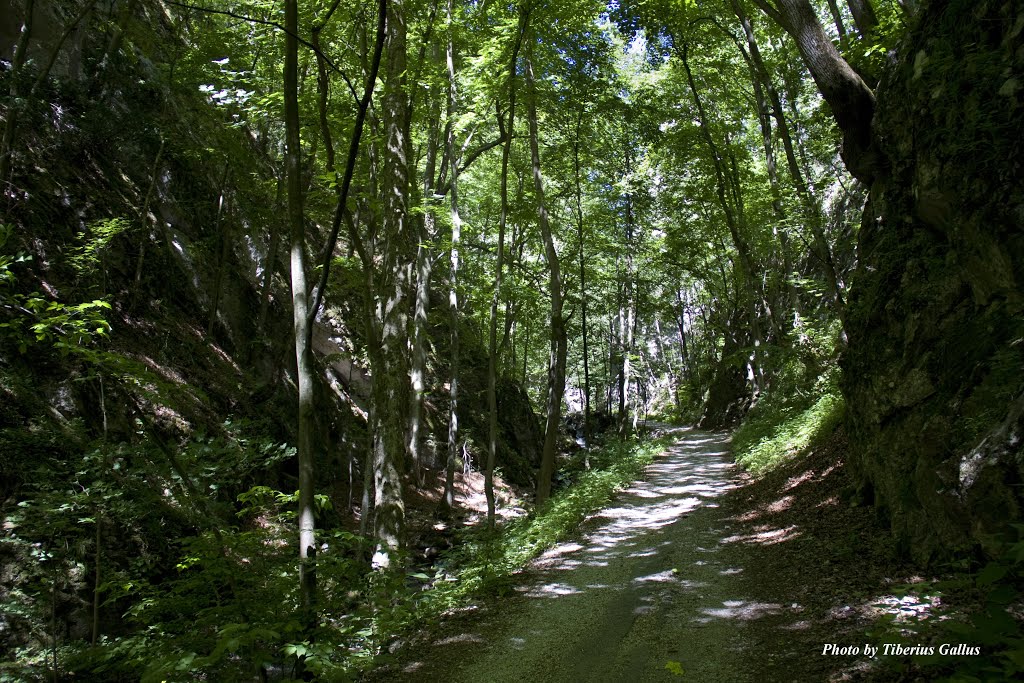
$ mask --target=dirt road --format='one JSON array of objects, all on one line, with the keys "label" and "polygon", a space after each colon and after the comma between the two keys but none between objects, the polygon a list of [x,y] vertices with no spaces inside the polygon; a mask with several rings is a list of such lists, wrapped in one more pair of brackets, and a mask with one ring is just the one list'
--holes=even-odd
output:
[{"label": "dirt road", "polygon": [[[511,597],[456,621],[454,627],[414,652],[399,655],[400,660],[383,680],[438,680],[467,682],[712,681],[822,680],[820,641],[806,631],[799,604],[758,601],[748,590],[749,563],[743,531],[718,503],[722,496],[737,485],[735,465],[729,460],[726,436],[680,429],[675,443],[649,467],[647,479],[619,494],[611,504],[585,523],[576,540],[555,546],[538,559]],[[768,533],[786,534],[785,528]]]}]

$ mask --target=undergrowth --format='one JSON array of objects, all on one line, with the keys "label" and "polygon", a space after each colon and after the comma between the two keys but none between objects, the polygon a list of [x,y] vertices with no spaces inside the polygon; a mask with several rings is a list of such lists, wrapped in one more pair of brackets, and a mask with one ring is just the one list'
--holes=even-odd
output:
[{"label": "undergrowth", "polygon": [[604,506],[615,492],[642,476],[645,468],[664,445],[662,440],[646,441],[613,442],[591,456],[592,469],[581,474],[573,485],[555,495],[539,510],[527,516],[513,520],[496,534],[470,530],[461,546],[438,568],[439,574],[458,573],[458,584],[436,583],[431,599],[443,610],[465,597],[482,590],[501,590],[508,578],[534,558],[563,539],[579,525],[587,515]]},{"label": "undergrowth", "polygon": [[821,380],[812,394],[798,397],[770,395],[757,404],[733,436],[733,448],[737,462],[746,469],[758,475],[769,471],[809,448],[834,431],[842,421],[845,409],[845,403],[834,381],[826,377]]}]

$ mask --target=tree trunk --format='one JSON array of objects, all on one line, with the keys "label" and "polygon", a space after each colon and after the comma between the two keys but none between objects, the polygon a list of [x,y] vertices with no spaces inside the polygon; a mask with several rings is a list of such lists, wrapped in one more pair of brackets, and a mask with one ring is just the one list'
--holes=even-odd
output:
[{"label": "tree trunk", "polygon": [[826,0],[841,43],[845,43],[847,39],[847,32],[840,9],[836,0]]},{"label": "tree trunk", "polygon": [[285,0],[285,26],[284,99],[286,131],[286,166],[291,247],[290,268],[296,362],[296,381],[298,388],[298,432],[299,500],[298,510],[301,610],[304,626],[311,629],[315,624],[316,581],[315,576],[315,546],[313,447],[312,441],[314,398],[312,356],[309,342],[308,291],[306,283],[305,238],[300,160],[301,153],[298,96],[298,62],[297,47],[298,13],[297,0]]},{"label": "tree trunk", "polygon": [[[778,175],[777,163],[772,136],[772,105],[768,100],[774,90],[770,77],[762,61],[749,17],[747,17],[739,0],[731,0],[732,7],[743,28],[747,43],[748,52],[744,55],[749,63],[751,76],[762,134],[762,140],[772,196],[772,206],[776,224],[773,229],[778,238],[781,252],[784,278],[783,287],[788,295],[792,317],[793,329],[798,335],[802,327],[802,315],[800,297],[791,279],[793,271],[789,251],[789,237],[786,230],[786,217],[782,205],[782,193]],[[776,91],[773,100],[779,99]],[[784,335],[780,334],[781,339],[785,339]]]},{"label": "tree trunk", "polygon": [[[744,233],[742,205],[733,205],[728,199],[729,187],[726,165],[717,144],[712,136],[707,115],[688,62],[688,44],[684,44],[681,55],[688,82],[698,113],[699,127],[711,154],[716,176],[717,192],[719,202],[725,216],[727,225],[739,258],[740,279],[746,287],[738,291],[739,298],[745,302],[749,328],[753,343],[753,352],[750,358],[754,395],[760,394],[761,387],[760,379],[762,365],[760,344],[762,340],[759,320],[755,301],[759,298],[763,300],[762,290],[756,278],[757,269]],[[739,180],[733,177],[732,190],[734,197],[738,196],[735,186]]]},{"label": "tree trunk", "polygon": [[[871,123],[875,106],[875,98],[873,92],[843,58],[827,36],[808,0],[776,0],[777,13],[772,13],[782,26],[795,40],[802,57],[822,95],[828,104],[843,136],[842,158],[851,174],[869,185],[877,173],[879,162],[877,152],[872,146]],[[757,3],[765,10],[766,0]]]},{"label": "tree trunk", "polygon": [[102,537],[101,533],[102,521],[102,516],[98,510],[95,516],[95,537],[94,542],[95,548],[94,581],[92,615],[91,644],[94,648],[97,644],[99,633],[99,621],[101,582],[101,568],[102,548],[101,543]]},{"label": "tree trunk", "polygon": [[565,383],[565,371],[567,344],[563,307],[559,258],[556,249],[546,207],[538,140],[537,93],[531,57],[528,52],[525,66],[528,91],[528,112],[533,179],[538,211],[538,215],[548,268],[551,309],[550,314],[550,351],[548,373],[545,433],[536,499],[538,507],[544,503],[550,496]]},{"label": "tree trunk", "polygon": [[26,0],[25,16],[18,41],[13,56],[10,76],[9,103],[4,131],[0,145],[0,196],[8,194],[5,186],[9,181],[9,176],[11,171],[13,151],[19,117],[20,97],[20,73],[26,59],[28,47],[31,39],[34,15],[35,0]]},{"label": "tree trunk", "polygon": [[136,304],[141,291],[141,283],[147,243],[151,237],[149,219],[149,208],[156,185],[158,173],[166,141],[162,138],[155,158],[150,176],[150,180],[143,203],[139,213],[139,220],[143,233],[140,241],[139,252],[136,262],[132,300],[132,308]]},{"label": "tree trunk", "polygon": [[575,137],[573,145],[575,192],[579,249],[581,323],[583,366],[584,414],[583,435],[584,447],[589,448],[591,441],[591,426],[589,348],[588,336],[586,268],[585,250],[584,217],[582,205],[581,171],[579,150],[581,139],[581,131],[584,112],[582,108],[578,111]]},{"label": "tree trunk", "polygon": [[410,391],[407,345],[413,263],[415,256],[414,234],[409,213],[409,99],[406,90],[406,0],[392,0],[387,8],[386,43],[387,63],[382,104],[385,139],[382,175],[383,198],[381,236],[383,255],[375,306],[380,328],[380,356],[372,371],[379,380],[374,383],[375,421],[374,429],[375,523],[376,548],[373,565],[382,569],[397,569],[404,540],[405,512],[401,480],[407,448],[406,432]]},{"label": "tree trunk", "polygon": [[[454,124],[457,114],[457,97],[454,58],[454,43],[451,32],[454,28],[454,0],[448,0],[448,14],[449,36],[447,51],[448,93],[448,122],[446,134],[446,152],[451,165],[450,200],[450,209],[452,228],[451,238],[449,292],[450,355],[451,371],[450,376],[448,445],[446,462],[443,507],[450,512],[454,507],[454,477],[455,463],[459,453],[458,410],[460,370],[459,325],[460,312],[458,294],[458,280],[461,233],[461,220],[458,201],[459,159],[456,148]],[[493,499],[493,481],[491,481],[491,495]]]},{"label": "tree trunk", "polygon": [[[823,226],[825,218],[814,188],[808,181],[797,159],[792,140],[781,105],[775,105],[785,148],[790,173],[797,191],[803,200],[806,214],[806,221],[812,232],[814,247],[812,251],[822,264],[827,285],[833,296],[835,303],[835,309],[845,328],[846,304],[837,269],[832,255],[832,251],[824,232]],[[795,95],[790,95],[788,98],[795,125],[799,118]],[[799,144],[801,158],[809,169],[809,164],[803,145]]]},{"label": "tree trunk", "polygon": [[220,302],[224,274],[230,250],[230,241],[227,229],[223,223],[223,217],[225,210],[226,196],[226,183],[229,176],[230,165],[226,161],[221,181],[214,225],[214,229],[217,234],[220,245],[217,270],[213,287],[211,309],[206,331],[208,337],[212,335],[216,323]]},{"label": "tree trunk", "polygon": [[[489,528],[493,528],[495,521],[495,500],[493,488],[493,474],[496,464],[498,424],[496,391],[498,354],[497,331],[497,314],[503,279],[505,236],[509,209],[508,192],[508,173],[514,129],[516,94],[515,80],[517,67],[518,55],[529,20],[530,8],[520,8],[517,36],[512,48],[509,71],[509,105],[508,124],[504,131],[505,141],[503,148],[501,168],[500,193],[501,210],[499,220],[496,269],[489,318],[489,349],[487,398],[488,402],[488,452],[485,470],[485,494],[487,502],[487,522]],[[499,111],[499,123],[502,116]]]},{"label": "tree trunk", "polygon": [[853,18],[859,34],[864,38],[868,37],[877,26],[878,20],[875,12],[870,0],[848,0],[848,4]]},{"label": "tree trunk", "polygon": [[436,87],[432,89],[429,130],[427,136],[426,161],[423,176],[423,193],[424,211],[416,251],[416,281],[414,309],[412,324],[412,346],[410,376],[411,380],[411,392],[408,431],[408,449],[414,477],[418,486],[424,486],[424,474],[421,453],[421,428],[427,354],[426,341],[426,325],[430,302],[430,284],[434,262],[429,244],[437,238],[436,221],[438,206],[435,197],[434,181],[437,160],[440,108],[437,102]]}]

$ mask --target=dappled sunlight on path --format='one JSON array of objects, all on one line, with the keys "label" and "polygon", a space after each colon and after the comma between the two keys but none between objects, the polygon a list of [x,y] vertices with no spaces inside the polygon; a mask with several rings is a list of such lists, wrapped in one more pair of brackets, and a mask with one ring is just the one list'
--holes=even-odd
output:
[{"label": "dappled sunlight on path", "polygon": [[748,548],[783,542],[800,535],[796,528],[746,525],[720,507],[723,497],[741,484],[724,435],[677,428],[677,440],[648,468],[646,479],[619,493],[609,505],[588,518],[575,538],[547,550],[515,584],[508,596],[464,623],[459,634],[445,633],[402,665],[395,680],[514,681],[761,681],[765,659],[794,652],[767,653],[764,645],[808,629],[802,607],[797,603],[776,604],[751,593],[748,580],[758,567],[747,566]]}]

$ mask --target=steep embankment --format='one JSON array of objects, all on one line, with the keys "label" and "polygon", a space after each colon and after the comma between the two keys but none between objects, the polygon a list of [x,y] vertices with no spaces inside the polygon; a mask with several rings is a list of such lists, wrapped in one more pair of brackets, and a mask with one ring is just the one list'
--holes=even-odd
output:
[{"label": "steep embankment", "polygon": [[887,514],[905,549],[921,561],[975,543],[988,544],[1007,522],[1021,518],[1024,467],[1019,456],[1024,414],[1024,296],[1024,232],[1024,186],[1021,89],[1024,80],[1024,12],[1018,2],[928,2],[879,87],[875,128],[876,144],[887,163],[872,187],[859,238],[859,264],[851,293],[847,325],[850,345],[843,359],[843,390],[850,408],[851,435],[864,496]]}]

